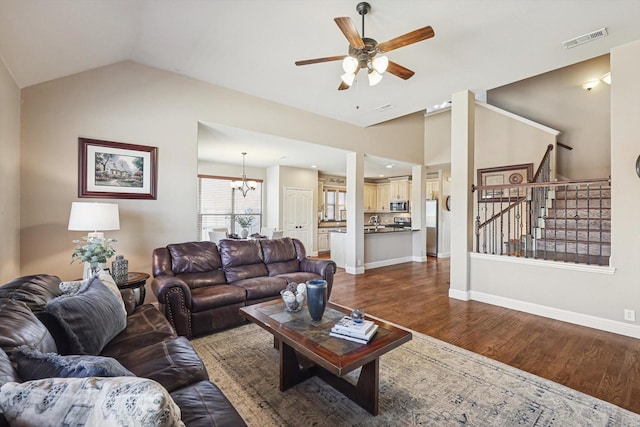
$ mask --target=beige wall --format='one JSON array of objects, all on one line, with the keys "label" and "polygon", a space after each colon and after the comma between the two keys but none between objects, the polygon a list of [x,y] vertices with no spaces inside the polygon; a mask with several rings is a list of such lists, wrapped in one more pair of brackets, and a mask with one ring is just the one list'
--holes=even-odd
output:
[{"label": "beige wall", "polygon": [[599,57],[495,89],[488,91],[487,95],[488,103],[561,131],[558,141],[574,148],[570,151],[559,147],[557,155],[559,174],[570,179],[597,178],[607,178],[611,172],[610,141],[610,87],[603,82],[589,92],[580,86],[585,82],[598,79],[610,70],[609,55],[604,55]]},{"label": "beige wall", "polygon": [[[640,103],[640,87],[637,83],[637,77],[640,73],[640,41],[611,50],[611,69],[614,81],[611,87],[611,147],[610,151],[612,182],[612,247],[611,268],[591,267],[557,263],[560,267],[550,268],[549,263],[530,261],[526,262],[510,257],[488,256],[472,256],[471,293],[472,299],[483,301],[640,338],[640,247],[640,224],[637,219],[640,208],[640,180],[635,173],[635,162],[640,152],[637,136],[640,132]],[[623,315],[624,309],[636,310],[636,322],[626,322]]]},{"label": "beige wall", "polygon": [[20,121],[20,90],[0,57],[0,237],[0,283],[4,283],[19,275],[20,271]]},{"label": "beige wall", "polygon": [[71,202],[77,200],[77,140],[79,136],[158,147],[158,200],[117,200],[121,214],[121,229],[107,234],[118,239],[117,250],[130,260],[130,270],[150,272],[152,248],[193,239],[196,217],[196,193],[198,121],[213,122],[236,127],[410,162],[423,156],[424,125],[421,113],[364,129],[173,74],[129,62],[123,62],[23,89],[22,134],[22,226],[21,274],[45,272],[68,278],[79,277],[82,267],[69,264],[73,245],[71,241],[80,237],[83,233],[66,231]]}]

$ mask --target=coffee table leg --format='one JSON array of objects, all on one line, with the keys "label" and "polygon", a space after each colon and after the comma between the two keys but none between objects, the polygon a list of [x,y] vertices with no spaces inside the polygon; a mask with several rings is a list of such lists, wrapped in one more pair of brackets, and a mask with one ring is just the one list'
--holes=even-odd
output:
[{"label": "coffee table leg", "polygon": [[323,369],[319,369],[316,373],[320,378],[373,415],[378,415],[379,408],[378,404],[379,396],[379,359],[376,359],[362,366],[359,378],[355,386],[344,379],[336,376]]},{"label": "coffee table leg", "polygon": [[315,375],[315,370],[312,368],[306,368],[301,365],[294,349],[286,344],[282,341],[279,342],[280,364],[280,391],[284,391]]}]

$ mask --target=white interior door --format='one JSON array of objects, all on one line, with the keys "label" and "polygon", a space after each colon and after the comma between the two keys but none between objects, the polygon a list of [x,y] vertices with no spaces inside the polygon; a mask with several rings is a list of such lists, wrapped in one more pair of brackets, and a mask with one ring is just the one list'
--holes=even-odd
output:
[{"label": "white interior door", "polygon": [[313,193],[312,189],[301,189],[284,187],[283,231],[285,236],[299,239],[304,245],[308,253],[312,253],[313,247]]}]

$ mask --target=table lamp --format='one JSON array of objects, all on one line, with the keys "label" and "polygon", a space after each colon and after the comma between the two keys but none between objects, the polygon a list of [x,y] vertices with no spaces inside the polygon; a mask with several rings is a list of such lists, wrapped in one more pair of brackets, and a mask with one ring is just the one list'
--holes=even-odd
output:
[{"label": "table lamp", "polygon": [[80,202],[72,202],[68,226],[68,230],[73,231],[89,231],[87,239],[103,239],[104,235],[103,231],[114,230],[119,230],[119,213],[118,204],[114,203]]}]

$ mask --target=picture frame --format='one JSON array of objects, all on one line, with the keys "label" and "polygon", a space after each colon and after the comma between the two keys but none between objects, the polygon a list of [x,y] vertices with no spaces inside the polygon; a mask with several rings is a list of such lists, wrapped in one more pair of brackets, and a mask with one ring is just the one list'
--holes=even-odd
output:
[{"label": "picture frame", "polygon": [[78,147],[78,197],[83,198],[141,199],[157,200],[157,147],[139,145],[84,138],[80,137]]},{"label": "picture frame", "polygon": [[[479,169],[477,170],[478,186],[507,185],[527,184],[533,176],[533,163],[507,166]],[[526,187],[513,187],[511,188],[504,188],[489,190],[478,190],[478,200],[487,202],[500,201],[512,201],[517,198],[526,196]]]}]

